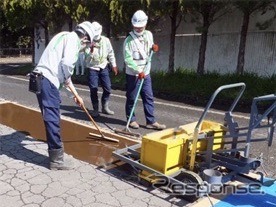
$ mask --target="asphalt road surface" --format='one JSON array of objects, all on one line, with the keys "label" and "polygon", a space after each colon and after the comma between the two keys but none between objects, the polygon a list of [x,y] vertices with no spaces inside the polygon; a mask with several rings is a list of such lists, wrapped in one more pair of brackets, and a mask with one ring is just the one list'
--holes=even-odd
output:
[{"label": "asphalt road surface", "polygon": [[[182,125],[198,121],[202,114],[205,108],[196,107],[182,103],[162,100],[155,98],[155,115],[158,122],[167,125],[167,127],[172,128]],[[38,109],[36,97],[34,94],[28,91],[28,78],[23,76],[0,75],[0,99],[15,102],[29,107]],[[111,116],[111,115],[100,114],[100,117],[96,118],[95,120],[100,127],[112,129],[124,129],[126,125],[125,109],[125,91],[117,90],[113,90],[110,102],[110,108],[115,111],[115,115]],[[276,137],[274,132],[274,140],[272,145],[269,149],[266,142],[258,143],[253,143],[249,154],[253,157],[257,157],[263,154],[264,163],[263,168],[259,168],[259,170],[265,172],[270,177],[276,177],[276,143]],[[76,119],[80,122],[93,125],[83,110],[74,103],[73,99],[69,97],[67,91],[62,89],[61,94],[62,99],[61,108],[61,115],[71,118]],[[137,122],[142,126],[138,130],[131,129],[132,132],[139,133],[143,135],[154,131],[145,128],[145,119],[141,100],[139,99],[136,109]],[[92,110],[88,87],[83,85],[75,85],[79,94],[83,99],[86,107],[90,110]],[[223,124],[224,115],[226,111],[221,111],[213,109],[210,109],[205,119],[212,120]],[[238,122],[239,126],[243,126],[247,127],[249,123],[249,118],[250,114],[240,113],[234,111],[234,119]],[[16,64],[12,65],[1,65],[1,70],[11,70],[16,69]],[[258,136],[262,136],[266,133],[263,131],[254,133]],[[101,90],[99,87],[99,96],[101,96]]]}]

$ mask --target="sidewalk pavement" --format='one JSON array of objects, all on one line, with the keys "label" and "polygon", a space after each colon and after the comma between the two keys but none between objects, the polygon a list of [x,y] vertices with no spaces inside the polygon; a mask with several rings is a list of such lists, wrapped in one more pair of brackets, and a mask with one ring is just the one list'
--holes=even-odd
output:
[{"label": "sidewalk pavement", "polygon": [[162,207],[171,206],[186,206],[187,202],[178,198],[172,197],[165,193],[155,189],[148,189],[136,183],[121,171],[115,169],[110,171],[76,159],[74,159],[76,166],[75,170],[63,171],[52,171],[48,169],[48,161],[47,144],[37,140],[13,129],[0,124],[0,207],[36,207],[40,206],[45,207],[94,207],[109,207],[113,206],[124,207],[141,207],[158,206]]}]

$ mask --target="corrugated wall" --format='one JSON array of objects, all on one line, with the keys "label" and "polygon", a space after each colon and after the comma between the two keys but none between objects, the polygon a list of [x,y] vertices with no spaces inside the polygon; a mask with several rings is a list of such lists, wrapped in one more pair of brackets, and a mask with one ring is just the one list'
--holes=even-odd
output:
[{"label": "corrugated wall", "polygon": [[[276,32],[253,32],[248,34],[245,53],[245,64],[244,68],[246,72],[252,72],[262,76],[271,76],[272,74],[276,74]],[[205,71],[217,71],[221,73],[235,73],[237,64],[237,60],[239,43],[239,33],[225,33],[223,34],[217,34],[209,35],[207,45],[205,65]],[[200,40],[200,36],[197,35],[176,36],[175,53],[175,68],[179,67],[193,69],[197,68]],[[155,35],[155,42],[159,44],[160,51],[153,56],[152,68],[155,70],[161,70],[166,71],[168,67],[169,55],[169,37],[165,36],[159,36]],[[123,59],[122,52],[123,39],[118,40],[112,40],[113,47],[116,52],[117,61],[120,68],[122,68]]]},{"label": "corrugated wall", "polygon": [[254,33],[249,35],[248,37],[246,51],[247,52],[245,58],[246,63],[245,66],[246,71],[254,72],[259,74],[262,75],[268,75],[276,74],[276,33],[274,32],[267,32],[265,33]]},{"label": "corrugated wall", "polygon": [[[237,64],[237,60],[242,19],[242,14],[237,10],[232,13],[224,16],[210,26],[206,52],[205,69],[207,71],[217,71],[221,73],[235,73]],[[247,38],[245,54],[245,63],[244,68],[246,72],[253,72],[263,76],[270,76],[276,73],[276,21],[268,28],[265,30],[258,30],[256,23],[263,21],[270,17],[274,13],[267,13],[263,15],[260,13],[253,14],[250,19]],[[181,23],[177,31],[175,46],[175,68],[182,67],[196,70],[198,62],[198,58],[201,36],[196,31],[196,25],[188,21]],[[168,70],[170,31],[170,22],[168,19],[164,19],[157,27],[159,32],[154,34],[155,43],[159,44],[160,51],[154,55],[153,63],[152,65],[154,70]],[[116,56],[118,60],[118,65],[122,68],[122,48],[123,40],[114,40],[113,43],[115,51],[117,51]]]}]

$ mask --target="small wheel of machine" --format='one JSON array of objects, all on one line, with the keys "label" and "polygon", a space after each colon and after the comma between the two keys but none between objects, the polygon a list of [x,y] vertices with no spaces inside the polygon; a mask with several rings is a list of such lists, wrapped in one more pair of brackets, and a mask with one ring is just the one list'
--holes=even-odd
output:
[{"label": "small wheel of machine", "polygon": [[148,188],[152,187],[152,183],[146,180],[141,178],[139,181],[139,184],[147,188]]},{"label": "small wheel of machine", "polygon": [[200,187],[203,182],[203,181],[199,175],[191,171],[183,170],[173,178],[175,179],[182,182],[184,184],[183,189],[183,191],[181,195],[178,195],[182,198],[188,201],[193,202],[199,198],[199,191]]}]

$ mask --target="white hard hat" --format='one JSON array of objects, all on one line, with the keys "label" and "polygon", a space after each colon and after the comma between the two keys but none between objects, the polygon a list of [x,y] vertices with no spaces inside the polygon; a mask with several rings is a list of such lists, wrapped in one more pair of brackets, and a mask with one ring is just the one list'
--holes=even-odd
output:
[{"label": "white hard hat", "polygon": [[136,27],[145,27],[147,23],[148,17],[145,13],[144,11],[140,10],[139,10],[135,12],[131,20],[133,26]]},{"label": "white hard hat", "polygon": [[95,40],[99,40],[101,36],[102,31],[102,27],[98,22],[94,21],[93,23],[92,21],[92,27],[94,28],[95,34],[95,35],[93,39]]},{"label": "white hard hat", "polygon": [[95,35],[95,29],[93,27],[92,23],[88,21],[84,21],[86,22],[83,22],[77,25],[76,30],[77,31],[78,31],[84,34],[85,36],[87,32],[88,36],[89,35],[90,40],[94,40],[93,39]]}]

